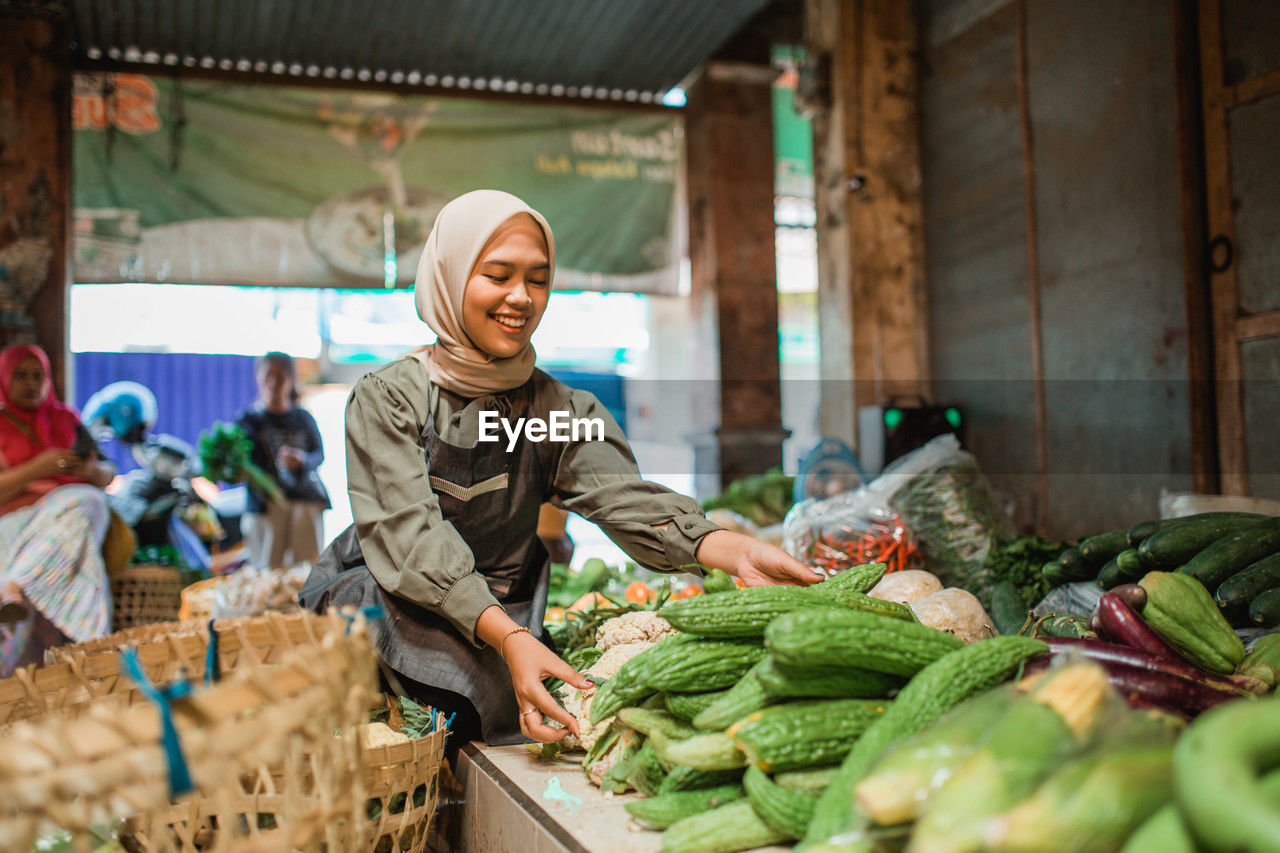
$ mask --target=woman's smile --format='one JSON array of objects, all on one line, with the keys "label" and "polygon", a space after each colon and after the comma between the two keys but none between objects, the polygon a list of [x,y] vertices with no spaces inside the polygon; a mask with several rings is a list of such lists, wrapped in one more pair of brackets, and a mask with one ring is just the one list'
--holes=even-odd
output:
[{"label": "woman's smile", "polygon": [[528,318],[524,316],[520,316],[496,313],[491,315],[499,324],[510,330],[517,332],[522,331],[527,322]]}]

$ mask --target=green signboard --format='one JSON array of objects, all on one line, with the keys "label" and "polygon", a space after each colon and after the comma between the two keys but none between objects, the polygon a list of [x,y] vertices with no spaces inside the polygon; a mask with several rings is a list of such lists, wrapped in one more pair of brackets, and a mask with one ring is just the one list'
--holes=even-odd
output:
[{"label": "green signboard", "polygon": [[406,286],[412,283],[422,244],[440,207],[471,188],[497,188],[517,194],[546,216],[557,238],[559,288],[673,294],[682,247],[675,214],[682,163],[682,124],[677,116],[604,109],[417,97],[355,91],[245,85],[120,74],[77,75],[74,100],[75,278],[77,282],[141,281],[286,286]]}]

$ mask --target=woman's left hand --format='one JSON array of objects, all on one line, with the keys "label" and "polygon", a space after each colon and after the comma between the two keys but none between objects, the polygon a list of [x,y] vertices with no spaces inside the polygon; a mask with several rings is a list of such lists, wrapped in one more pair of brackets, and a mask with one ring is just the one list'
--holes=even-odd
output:
[{"label": "woman's left hand", "polygon": [[[523,733],[531,739],[543,743],[554,743],[562,740],[569,734],[582,736],[577,720],[563,708],[544,686],[544,679],[554,677],[580,689],[588,689],[595,684],[575,670],[539,641],[525,631],[511,636],[499,646],[505,646],[505,658],[512,681],[519,711],[519,722]],[[561,724],[562,728],[553,727],[543,722],[544,717]]]},{"label": "woman's left hand", "polygon": [[718,530],[708,533],[700,542],[695,556],[700,564],[713,568],[719,568],[741,579],[747,586],[784,585],[806,586],[822,581],[825,576],[806,566],[779,548],[744,535],[725,530]]}]

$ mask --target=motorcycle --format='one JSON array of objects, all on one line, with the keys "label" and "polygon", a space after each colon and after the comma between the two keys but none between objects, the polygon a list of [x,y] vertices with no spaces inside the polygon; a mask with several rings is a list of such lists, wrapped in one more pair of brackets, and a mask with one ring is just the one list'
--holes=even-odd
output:
[{"label": "motorcycle", "polygon": [[148,434],[156,422],[157,410],[154,396],[144,385],[123,381],[109,384],[91,396],[85,405],[81,419],[99,443],[114,439],[129,447],[131,455],[140,467],[123,475],[107,496],[108,504],[136,533],[139,549],[172,545],[187,566],[208,572],[213,564],[209,549],[187,521],[194,520],[210,541],[216,541],[222,535],[213,510],[197,495],[191,481],[202,473],[199,455],[187,442],[168,434]]}]

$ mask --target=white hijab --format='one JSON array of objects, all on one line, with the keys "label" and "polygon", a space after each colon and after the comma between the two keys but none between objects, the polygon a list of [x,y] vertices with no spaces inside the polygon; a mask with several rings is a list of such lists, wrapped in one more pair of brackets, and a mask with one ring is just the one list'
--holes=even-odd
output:
[{"label": "white hijab", "polygon": [[493,190],[476,190],[455,198],[441,210],[426,241],[415,280],[415,299],[418,316],[438,335],[436,344],[417,348],[409,353],[426,367],[431,382],[462,396],[475,397],[519,387],[529,379],[534,368],[535,352],[531,342],[511,358],[495,358],[475,346],[463,322],[463,300],[466,284],[482,252],[497,228],[514,215],[529,214],[541,229],[546,240],[549,260],[548,285],[552,282],[555,266],[555,246],[552,232],[544,217],[511,193]]}]

